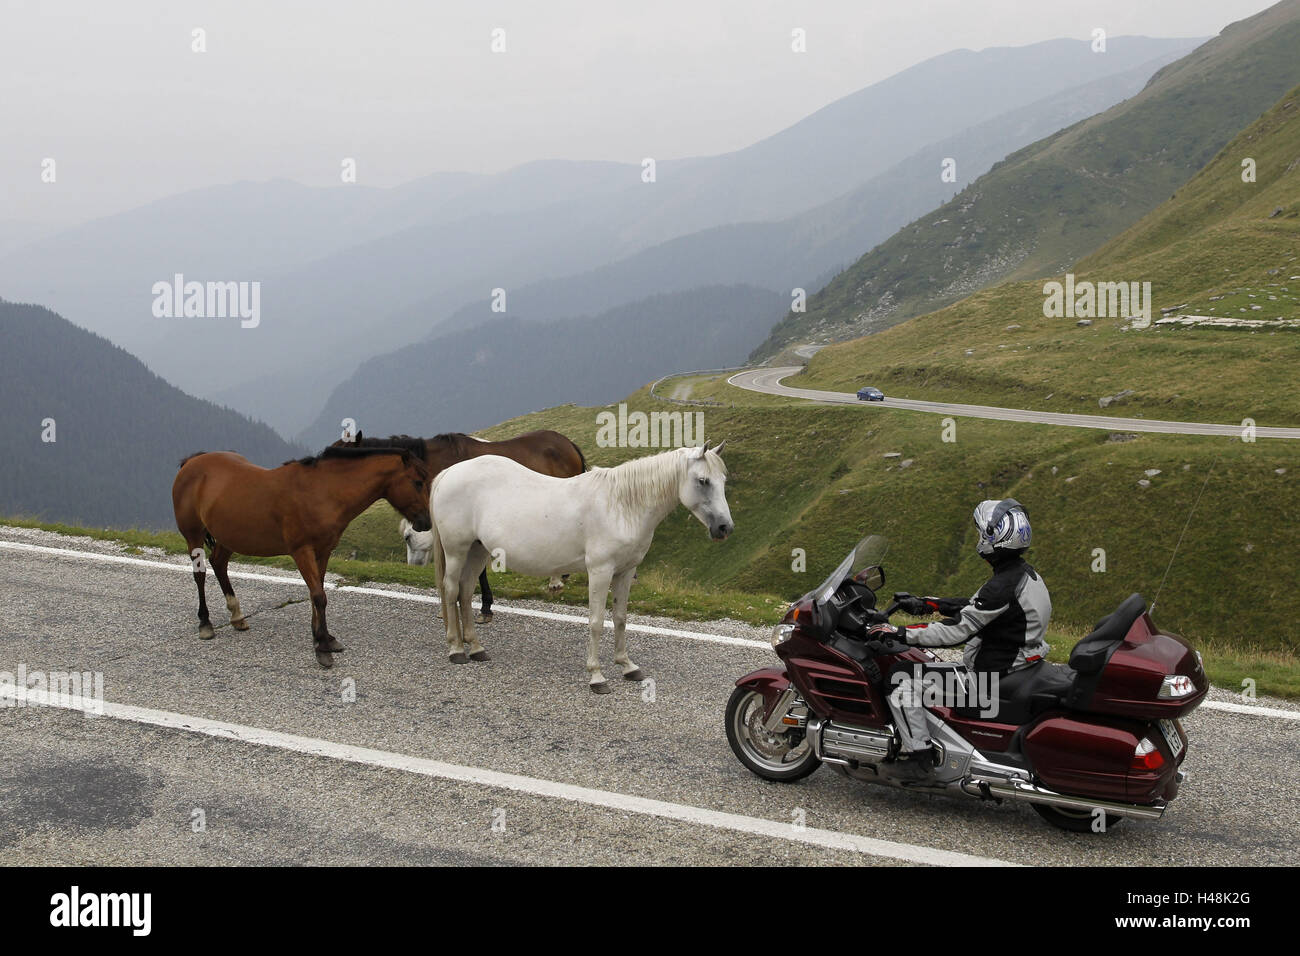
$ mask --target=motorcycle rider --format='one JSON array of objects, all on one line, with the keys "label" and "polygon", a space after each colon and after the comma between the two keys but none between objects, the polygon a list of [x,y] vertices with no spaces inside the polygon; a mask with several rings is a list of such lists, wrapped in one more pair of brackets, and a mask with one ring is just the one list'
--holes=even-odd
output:
[{"label": "motorcycle rider", "polygon": [[[978,531],[977,551],[991,566],[992,576],[971,599],[945,599],[930,597],[896,596],[902,611],[918,616],[935,612],[947,615],[942,621],[898,627],[885,623],[873,625],[866,633],[867,640],[893,639],[917,646],[936,647],[966,644],[963,660],[969,677],[983,671],[1003,675],[1032,665],[1045,658],[1049,650],[1045,637],[1051,613],[1051,602],[1045,581],[1022,557],[1033,537],[1026,508],[1010,497],[1000,501],[984,500],[975,508],[973,518]],[[916,679],[904,676],[889,697],[904,752],[919,756],[933,751]]]}]

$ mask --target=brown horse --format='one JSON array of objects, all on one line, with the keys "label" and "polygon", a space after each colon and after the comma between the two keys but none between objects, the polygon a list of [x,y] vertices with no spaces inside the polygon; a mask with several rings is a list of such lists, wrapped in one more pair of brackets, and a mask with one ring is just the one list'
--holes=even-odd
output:
[{"label": "brown horse", "polygon": [[310,591],[313,608],[312,635],[316,659],[322,667],[332,667],[334,653],[345,649],[327,630],[324,580],[329,559],[348,523],[382,497],[417,527],[430,528],[429,498],[431,478],[417,441],[401,445],[361,448],[327,448],[321,455],[288,462],[275,469],[264,469],[231,452],[198,453],[183,460],[172,489],[177,526],[185,538],[193,563],[199,602],[200,639],[215,637],[207,610],[202,547],[206,541],[211,548],[211,565],[227,602],[232,626],[239,631],[249,629],[227,575],[228,560],[235,553],[257,556],[291,555]]},{"label": "brown horse", "polygon": [[[509,458],[541,474],[564,478],[576,476],[586,471],[585,459],[580,449],[571,439],[554,430],[537,430],[499,441],[486,441],[461,433],[444,433],[429,439],[412,439],[408,436],[395,436],[386,439],[364,438],[360,432],[353,443],[338,441],[331,447],[378,447],[399,442],[422,442],[425,450],[425,461],[429,468],[431,481],[444,469],[461,461],[485,455],[497,455]],[[480,589],[483,596],[482,623],[491,619],[492,594],[485,569],[479,576]],[[412,555],[410,530],[403,530],[408,543],[408,561]],[[551,590],[558,590],[560,585],[558,577],[552,581]]]}]

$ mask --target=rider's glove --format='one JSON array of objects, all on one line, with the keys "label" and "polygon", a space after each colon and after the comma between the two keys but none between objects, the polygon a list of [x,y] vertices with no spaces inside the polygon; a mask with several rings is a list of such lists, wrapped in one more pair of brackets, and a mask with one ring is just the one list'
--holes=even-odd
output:
[{"label": "rider's glove", "polygon": [[865,639],[869,641],[876,641],[889,640],[904,641],[906,632],[903,628],[884,623],[872,625],[866,632]]},{"label": "rider's glove", "polygon": [[937,599],[929,599],[916,596],[906,593],[895,593],[894,598],[900,611],[913,616],[925,616],[934,612],[938,608],[929,602]]}]

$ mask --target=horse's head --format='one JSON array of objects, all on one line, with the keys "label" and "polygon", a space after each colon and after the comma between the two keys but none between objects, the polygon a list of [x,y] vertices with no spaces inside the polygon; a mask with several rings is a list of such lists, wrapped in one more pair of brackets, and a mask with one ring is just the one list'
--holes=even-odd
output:
[{"label": "horse's head", "polygon": [[430,471],[422,458],[404,450],[401,454],[401,465],[390,477],[384,491],[384,497],[411,525],[416,532],[428,532],[432,527],[429,503],[431,488]]},{"label": "horse's head", "polygon": [[734,528],[725,493],[727,470],[721,456],[725,441],[711,451],[706,440],[705,445],[684,450],[687,466],[684,471],[679,488],[679,496],[682,504],[707,528],[712,539],[720,541],[726,538]]},{"label": "horse's head", "polygon": [[399,530],[405,542],[407,553],[407,565],[425,566],[429,563],[433,549],[434,537],[432,530],[417,531],[409,520],[403,518],[399,525]]}]

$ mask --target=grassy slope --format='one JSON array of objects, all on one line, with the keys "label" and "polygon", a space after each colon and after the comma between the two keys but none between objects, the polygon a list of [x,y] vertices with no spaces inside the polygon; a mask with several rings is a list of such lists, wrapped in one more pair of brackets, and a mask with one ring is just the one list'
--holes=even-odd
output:
[{"label": "grassy slope", "polygon": [[[1047,578],[1054,596],[1054,658],[1064,659],[1073,641],[1135,589],[1152,598],[1179,532],[1212,463],[1215,469],[1160,601],[1157,621],[1197,642],[1215,682],[1231,687],[1252,676],[1263,692],[1300,695],[1295,627],[1300,601],[1286,568],[1300,509],[1294,451],[1280,443],[1245,444],[1214,439],[1148,435],[1115,444],[1102,432],[1009,423],[959,421],[956,443],[944,443],[935,415],[853,407],[824,407],[763,400],[740,404],[702,409],[709,436],[728,438],[729,495],[738,530],[725,544],[712,543],[696,521],[680,509],[663,523],[633,593],[634,610],[695,618],[730,616],[761,624],[774,621],[783,601],[805,591],[823,577],[862,532],[878,530],[894,542],[886,562],[890,588],[945,594],[971,594],[987,575],[975,552],[969,512],[977,500],[1012,494],[1031,508],[1038,534],[1031,559]],[[381,502],[348,528],[330,568],[355,580],[395,581],[431,587],[431,569],[406,567],[392,509]],[[539,427],[555,427],[575,438],[592,464],[611,465],[641,451],[599,448],[595,439],[597,409],[565,406],[511,420],[484,433],[489,438]],[[540,581],[501,576],[500,594],[542,597]],[[106,536],[182,551],[178,536],[107,532]],[[633,410],[676,410],[641,391],[627,400]],[[559,600],[585,604],[585,581],[577,574]],[[792,548],[807,550],[807,571],[798,574],[790,568]],[[1107,571],[1093,573],[1094,548],[1106,549]],[[1151,467],[1162,470],[1145,491],[1136,484]],[[882,456],[891,451],[913,460],[907,469]]]},{"label": "grassy slope", "polygon": [[[1261,424],[1300,423],[1300,391],[1294,387],[1294,371],[1300,361],[1300,332],[1173,328],[1123,331],[1123,320],[1098,318],[1091,327],[1078,327],[1072,318],[1044,318],[1042,282],[1006,283],[877,334],[821,350],[797,380],[800,385],[846,390],[868,380],[901,397],[967,401],[1058,411],[1102,413],[1096,399],[1131,388],[1136,394],[1105,411],[1117,415],[1232,422],[1251,417]],[[1300,90],[1299,86],[1228,144],[1189,184],[1146,218],[1082,261],[1073,269],[1079,281],[1151,281],[1156,319],[1160,308],[1179,306],[1177,312],[1250,318],[1300,318],[1300,271]],[[1248,156],[1257,162],[1257,182],[1242,183],[1240,162]]]},{"label": "grassy slope", "polygon": [[795,341],[833,341],[879,329],[955,301],[1000,280],[1052,275],[1127,228],[1180,187],[1238,131],[1300,79],[1300,0],[1288,0],[1233,26],[1186,57],[1160,71],[1141,94],[1009,156],[949,202],[870,251],[811,299],[807,313],[788,315],[754,356],[768,357]]},{"label": "grassy slope", "polygon": [[[769,609],[813,586],[864,531],[877,530],[895,542],[887,563],[890,587],[941,594],[971,594],[987,574],[975,553],[969,510],[981,498],[1013,495],[1030,506],[1039,534],[1032,558],[1053,588],[1058,654],[1135,589],[1153,598],[1184,521],[1212,464],[1215,468],[1159,602],[1158,621],[1198,642],[1221,683],[1235,684],[1248,675],[1276,692],[1300,693],[1296,629],[1277,624],[1298,619],[1300,597],[1278,571],[1278,555],[1289,554],[1299,511],[1295,452],[1287,445],[1146,434],[1130,441],[1111,442],[1105,432],[961,420],[955,443],[943,443],[938,417],[916,413],[784,403],[727,389],[719,379],[713,388],[695,379],[692,392],[700,398],[738,397],[735,405],[703,408],[708,435],[728,439],[729,496],[738,531],[724,545],[712,544],[696,521],[680,509],[662,525],[633,595],[642,610],[707,616],[726,614],[759,623],[774,620]],[[565,406],[511,420],[482,434],[495,438],[535,427],[555,427],[578,440],[591,464],[611,465],[641,452],[595,446],[595,409]],[[339,550],[360,546],[359,557],[400,557],[393,514],[379,507],[356,522]],[[641,391],[628,399],[631,410],[673,410]],[[508,581],[512,592],[538,596],[538,581]],[[584,600],[581,576],[575,577],[562,600]],[[807,572],[791,571],[794,548],[807,551]],[[1092,572],[1095,547],[1106,550],[1107,572]],[[897,451],[914,463],[903,470],[884,454]],[[1148,469],[1161,469],[1147,490],[1136,485]]]}]

